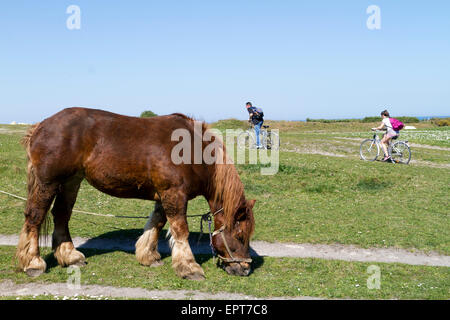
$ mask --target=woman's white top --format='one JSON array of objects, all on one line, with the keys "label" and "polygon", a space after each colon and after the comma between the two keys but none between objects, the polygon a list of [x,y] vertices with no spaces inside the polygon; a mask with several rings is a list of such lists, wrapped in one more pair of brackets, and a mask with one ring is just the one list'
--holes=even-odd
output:
[{"label": "woman's white top", "polygon": [[382,121],[386,128],[388,129],[392,129],[392,125],[390,121],[390,118],[384,118]]}]

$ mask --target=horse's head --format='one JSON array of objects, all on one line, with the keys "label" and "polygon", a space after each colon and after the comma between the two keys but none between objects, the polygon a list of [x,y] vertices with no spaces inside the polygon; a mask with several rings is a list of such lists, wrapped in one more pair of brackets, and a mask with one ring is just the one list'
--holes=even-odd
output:
[{"label": "horse's head", "polygon": [[256,200],[241,200],[241,201],[231,221],[223,221],[223,216],[217,216],[218,218],[215,222],[216,226],[221,226],[214,232],[213,241],[213,245],[219,257],[226,272],[232,275],[247,276],[251,270],[251,262],[249,246],[250,238],[254,229],[254,221],[253,210],[252,210]]}]

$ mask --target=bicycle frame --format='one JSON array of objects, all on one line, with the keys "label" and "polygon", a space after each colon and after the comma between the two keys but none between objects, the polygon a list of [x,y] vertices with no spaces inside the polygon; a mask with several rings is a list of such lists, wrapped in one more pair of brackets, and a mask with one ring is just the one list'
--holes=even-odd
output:
[{"label": "bicycle frame", "polygon": [[[260,132],[262,145],[265,147],[267,146],[267,142],[268,132],[266,128],[261,127]],[[246,131],[247,132],[253,136],[256,137],[256,134],[254,129],[254,125],[252,123]]]},{"label": "bicycle frame", "polygon": [[[373,138],[380,147],[381,147],[381,140],[376,132],[375,134],[374,132],[374,136]],[[389,142],[388,147],[387,145],[388,149],[395,144],[393,142],[394,140],[395,139],[390,139]],[[408,144],[409,141],[407,140],[398,140],[396,141],[403,142],[406,144]],[[408,146],[409,148],[409,145]]]},{"label": "bicycle frame", "polygon": [[[383,131],[378,131],[374,133],[373,138],[378,146],[381,148],[382,148],[381,140],[377,133]],[[389,143],[387,147],[389,150],[389,148],[392,144],[392,138],[391,140],[390,138]]]},{"label": "bicycle frame", "polygon": [[[273,147],[273,143],[272,139],[274,134],[269,130],[268,131],[268,126],[266,127],[262,126],[260,129],[260,142],[263,148],[266,149],[272,149]],[[251,123],[250,125],[246,131],[243,132],[247,133],[250,137],[251,135],[255,141],[253,142],[256,142],[256,136],[253,123],[252,125]],[[278,146],[276,146],[276,150],[277,149],[279,148],[279,137],[276,141],[277,144],[278,142]],[[275,135],[277,136],[276,132]]]},{"label": "bicycle frame", "polygon": [[[394,142],[394,139],[390,139],[387,148],[390,158],[391,156],[391,161],[397,163],[398,161],[396,160],[394,161],[393,156],[397,156],[398,155],[402,156],[403,152],[402,150],[397,148],[396,145],[398,145],[405,144],[408,149],[409,155],[410,153],[410,148],[407,140],[404,141],[395,139],[396,140],[398,141]],[[367,139],[372,141],[372,143],[368,149],[369,153],[376,144],[377,152],[381,149],[382,149],[382,145],[380,137],[379,138],[378,133],[381,130],[377,130],[373,135],[373,139]],[[379,152],[375,158],[375,159],[379,156]],[[409,163],[409,159],[408,162],[406,163]],[[400,142],[400,144],[397,143]],[[410,155],[409,158],[410,160]]]}]

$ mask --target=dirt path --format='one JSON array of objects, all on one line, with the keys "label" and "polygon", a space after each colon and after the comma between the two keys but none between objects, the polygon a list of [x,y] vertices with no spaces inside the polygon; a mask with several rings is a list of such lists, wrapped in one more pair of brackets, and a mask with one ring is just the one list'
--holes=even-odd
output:
[{"label": "dirt path", "polygon": [[[263,241],[251,241],[251,256],[285,257],[312,258],[335,260],[367,262],[398,263],[413,265],[440,266],[450,267],[450,256],[440,255],[436,253],[412,252],[403,249],[389,248],[375,248],[365,249],[350,245],[337,245],[280,243],[271,243]],[[118,250],[130,252],[134,252],[135,239],[90,239],[77,237],[72,239],[75,246],[81,248],[86,248],[110,250]],[[190,241],[192,250],[194,254],[211,254],[211,249],[208,242],[200,242],[199,244],[194,240]],[[0,245],[8,245],[15,246],[18,241],[18,235],[0,235]],[[171,253],[167,241],[159,241],[159,251],[162,253]],[[50,247],[51,241],[50,239],[45,243]]]},{"label": "dirt path", "polygon": [[450,164],[442,163],[434,163],[429,161],[417,160],[411,160],[410,164],[416,165],[419,166],[425,166],[429,167],[438,168],[448,169],[450,168]]},{"label": "dirt path", "polygon": [[[347,154],[329,152],[321,149],[322,145],[313,148],[309,146],[298,147],[294,144],[288,142],[284,144],[291,148],[282,148],[279,150],[286,152],[291,152],[301,154],[314,154],[333,157],[339,157],[341,158],[346,157],[355,158],[359,158],[359,144],[361,140],[360,138],[353,138],[337,137],[332,141],[341,142],[338,140],[346,140],[348,145],[348,141],[358,141],[358,143],[353,142],[349,143],[356,148],[344,148],[340,147],[340,150],[344,150]],[[412,159],[410,164],[417,166],[423,166],[444,169],[450,169],[450,164],[446,163],[436,163],[428,161],[418,160]],[[420,148],[430,149],[437,150],[450,151],[450,148],[441,147],[424,145],[416,144],[413,143],[409,146]]]},{"label": "dirt path", "polygon": [[[420,144],[416,143],[412,143],[410,142],[409,144],[411,147],[427,149],[434,150],[446,151],[450,151],[450,148],[446,147],[442,147],[429,145]],[[358,142],[358,146],[364,139],[362,138],[358,138],[340,137],[334,137],[334,139],[339,140],[345,140],[354,141]]]},{"label": "dirt path", "polygon": [[410,146],[414,148],[421,148],[433,150],[448,151],[450,151],[450,148],[444,147],[435,146],[419,144],[415,143],[409,143]]},{"label": "dirt path", "polygon": [[[52,295],[54,299],[64,300],[70,297],[84,296],[90,299],[104,299],[104,297],[136,299],[155,299],[194,300],[257,300],[262,298],[240,294],[223,292],[215,293],[216,294],[192,290],[149,290],[142,288],[117,287],[96,285],[81,285],[77,288],[70,287],[67,283],[38,283],[16,284],[10,280],[0,282],[0,296],[16,297],[24,296],[47,295]],[[318,300],[321,298],[309,297],[305,296],[303,297],[271,297],[262,299],[287,300]]]},{"label": "dirt path", "polygon": [[23,133],[23,135],[26,131],[26,129],[12,129],[0,128],[0,134],[16,134]]},{"label": "dirt path", "polygon": [[302,154],[314,154],[326,156],[337,157],[343,158],[341,157],[346,157],[346,155],[345,155],[333,153],[317,149],[302,149],[295,147],[292,148],[294,149],[281,148],[280,151],[286,152],[290,152]]}]

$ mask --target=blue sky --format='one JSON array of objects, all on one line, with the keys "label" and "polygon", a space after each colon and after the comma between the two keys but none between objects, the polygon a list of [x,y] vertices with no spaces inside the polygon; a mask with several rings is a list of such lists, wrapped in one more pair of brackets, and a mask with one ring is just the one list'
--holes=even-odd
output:
[{"label": "blue sky", "polygon": [[[149,109],[159,114],[182,112],[207,121],[233,117],[243,119],[247,117],[244,105],[248,100],[263,108],[267,119],[302,120],[306,118],[357,118],[377,114],[386,106],[393,115],[450,115],[450,1],[323,1],[264,1],[214,1],[102,1],[94,0],[2,1],[0,13],[0,123],[40,121],[66,107],[79,106],[98,108],[129,115],[139,115],[141,111]],[[78,5],[81,10],[81,30],[69,30],[66,26],[68,5]],[[370,4],[381,8],[381,30],[370,30],[365,26],[369,16],[365,11]]]}]

